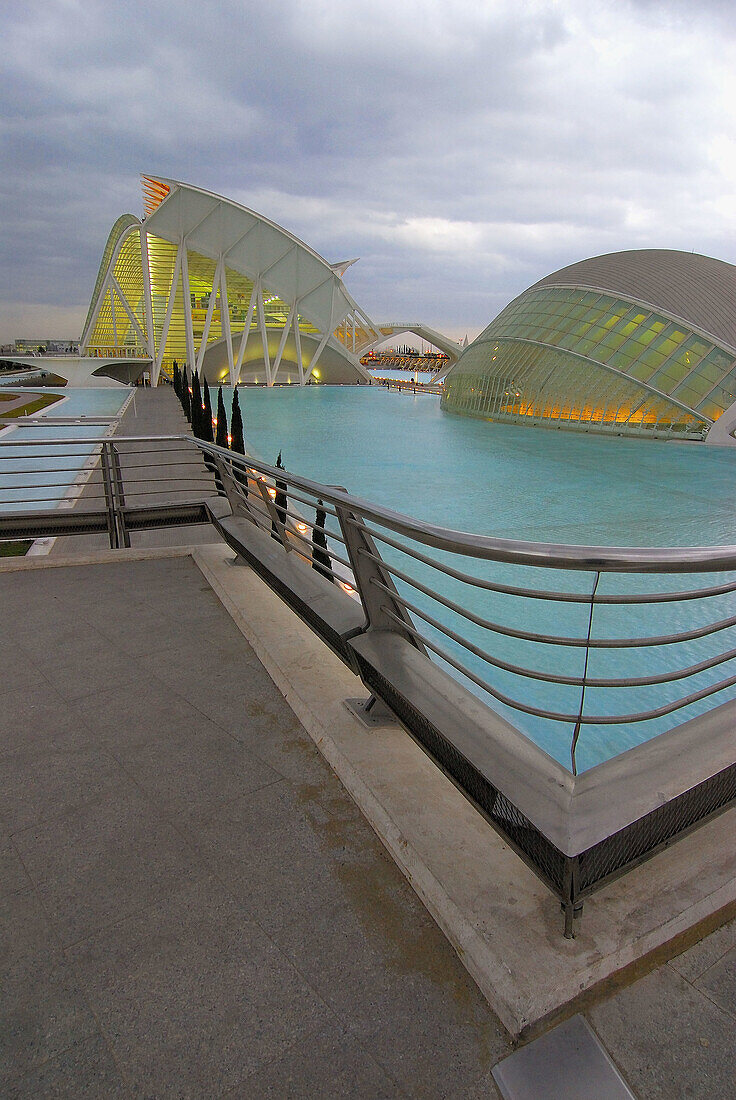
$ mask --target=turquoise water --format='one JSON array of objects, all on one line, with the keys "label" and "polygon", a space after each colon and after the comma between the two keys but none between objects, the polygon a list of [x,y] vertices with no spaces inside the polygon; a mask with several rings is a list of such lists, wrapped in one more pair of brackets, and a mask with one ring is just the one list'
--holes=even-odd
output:
[{"label": "turquoise water", "polygon": [[[287,468],[325,482],[342,484],[351,492],[413,516],[452,528],[503,537],[582,544],[675,546],[736,543],[736,449],[660,441],[620,439],[483,422],[442,412],[436,395],[390,392],[374,386],[240,389],[247,447],[271,463],[281,448]],[[222,393],[229,403],[229,388]]]},{"label": "turquoise water", "polygon": [[[272,465],[281,449],[286,468],[325,483],[342,485],[352,493],[417,518],[455,529],[509,538],[582,544],[670,546],[736,544],[736,449],[690,444],[620,439],[481,422],[442,412],[434,395],[390,392],[377,388],[240,389],[247,449]],[[588,622],[586,605],[548,603],[474,590],[380,546],[387,559],[487,619],[532,631],[586,637]],[[593,635],[610,638],[665,633],[736,614],[736,600],[731,595],[639,609],[596,607]],[[578,675],[583,671],[583,651],[488,634],[404,586],[406,597],[501,660],[551,672]],[[686,666],[736,646],[736,628],[674,647],[591,651],[588,674],[628,678]],[[582,727],[576,764],[580,771],[652,737],[736,694],[730,689],[668,717],[635,724]],[[491,683],[495,689],[527,703],[566,713],[578,713],[580,688],[525,679],[486,665],[420,622],[421,630]],[[608,715],[646,710],[736,673],[734,661],[679,683],[630,689],[587,689],[585,713]],[[482,577],[516,585],[591,593],[593,575],[453,560],[455,566]],[[494,700],[492,706],[566,766],[570,763],[571,725],[524,715]],[[663,591],[702,586],[704,578],[602,577],[598,592]]]},{"label": "turquoise water", "polygon": [[[83,469],[94,448],[81,445],[73,448],[48,446],[36,448],[14,447],[12,443],[29,440],[41,444],[46,440],[72,438],[98,441],[108,433],[106,425],[85,424],[61,425],[49,423],[48,427],[18,427],[0,432],[0,442],[8,443],[0,449],[0,511],[23,511],[55,508],[65,497],[69,488]],[[118,417],[131,393],[128,387],[66,388],[45,388],[37,392],[61,394],[64,399],[33,415],[40,418],[67,417]],[[46,468],[51,464],[64,468],[61,472],[49,474]],[[31,396],[37,391],[23,390]]]}]

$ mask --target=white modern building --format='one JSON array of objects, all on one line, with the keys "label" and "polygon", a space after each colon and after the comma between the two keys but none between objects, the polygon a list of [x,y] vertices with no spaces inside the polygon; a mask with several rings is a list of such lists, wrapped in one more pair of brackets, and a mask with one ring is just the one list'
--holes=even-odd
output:
[{"label": "white modern building", "polygon": [[[143,180],[146,216],[122,215],[114,225],[105,248],[82,337],[80,350],[85,357],[126,360],[117,366],[118,376],[139,370],[144,359],[153,384],[178,361],[213,383],[304,384],[313,383],[352,384],[370,381],[359,356],[397,331],[431,332],[455,362],[460,352],[459,346],[422,325],[376,325],[345,288],[342,276],[355,260],[330,263],[291,233],[259,214],[221,196],[170,179],[146,176]],[[114,373],[117,365],[107,363],[104,373]]]}]

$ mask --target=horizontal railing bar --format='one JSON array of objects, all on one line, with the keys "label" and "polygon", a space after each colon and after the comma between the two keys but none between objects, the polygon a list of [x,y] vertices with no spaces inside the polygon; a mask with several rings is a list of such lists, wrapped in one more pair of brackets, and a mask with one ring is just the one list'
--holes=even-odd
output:
[{"label": "horizontal railing bar", "polygon": [[[52,467],[45,465],[42,470],[37,467],[22,468],[9,470],[4,470],[0,464],[0,472],[5,477],[18,476],[22,474],[32,474],[45,475],[48,473],[90,473],[91,476],[100,472],[100,466],[97,462],[95,465],[85,468],[77,465],[70,467]],[[100,456],[93,456],[98,459]]]},{"label": "horizontal railing bar", "polygon": [[555,720],[572,724],[577,721],[577,714],[562,714],[541,709],[515,700],[494,688],[463,665],[439,646],[394,613],[388,605],[382,605],[382,611],[392,620],[461,673],[494,698],[516,710],[549,720]]},{"label": "horizontal railing bar", "polygon": [[408,574],[361,547],[357,553],[381,566],[385,571],[444,606],[480,627],[503,635],[534,642],[564,646],[585,648],[588,644],[587,638],[575,638],[534,633],[503,625],[481,617],[470,611],[454,601],[434,591]]},{"label": "horizontal railing bar", "polygon": [[[339,516],[335,510],[324,505],[318,506],[315,500],[311,500],[296,493],[289,489],[288,494],[289,500],[295,500],[308,506],[316,510],[319,507],[327,513],[332,516],[339,522]],[[335,533],[325,528],[323,529],[333,538],[346,545],[345,540],[339,532]]]},{"label": "horizontal railing bar", "polygon": [[671,635],[624,639],[574,638],[565,636],[545,635],[525,631],[488,620],[476,615],[455,602],[435,592],[417,580],[361,547],[358,552],[382,566],[387,572],[482,628],[507,636],[533,642],[570,647],[586,647],[602,649],[652,647],[692,640],[712,634],[736,625],[736,615],[707,626]]},{"label": "horizontal railing bar", "polygon": [[[83,493],[83,488],[79,486],[79,492],[77,496],[66,496],[62,497],[58,495],[50,496],[31,496],[22,498],[10,499],[5,500],[0,503],[2,507],[8,507],[17,504],[33,504],[41,502],[45,503],[50,502],[64,503],[66,504],[71,502],[80,503],[85,499],[105,499],[105,493]],[[45,489],[47,486],[39,486],[39,488]]]},{"label": "horizontal railing bar", "polygon": [[[163,483],[170,484],[178,482],[185,482],[199,484],[212,484],[214,479],[212,474],[203,471],[199,476],[163,477],[155,477],[156,484]],[[151,479],[144,479],[143,478],[126,480],[126,486],[134,486],[138,484],[149,484]],[[124,467],[121,473],[125,473]]]},{"label": "horizontal railing bar", "polygon": [[589,725],[623,725],[656,719],[682,709],[709,696],[736,684],[736,675],[693,693],[674,702],[648,711],[616,716],[586,715],[569,715],[533,708],[507,697],[476,676],[419,632],[409,626],[391,611],[387,605],[383,605],[382,610],[399,625],[410,632],[428,648],[432,650],[491,695],[514,709],[551,720]]},{"label": "horizontal railing bar", "polygon": [[[736,658],[736,648],[682,669],[650,676],[614,678],[586,676],[585,678],[544,672],[510,664],[476,646],[411,602],[399,596],[399,601],[404,608],[419,616],[426,622],[488,663],[507,671],[533,679],[574,686],[584,686],[606,688],[622,688],[651,686],[683,680]],[[395,593],[375,578],[369,582],[387,594],[395,597]]]},{"label": "horizontal railing bar", "polygon": [[[23,490],[37,488],[49,488],[53,487],[70,488],[77,488],[82,489],[82,486],[70,486],[68,481],[56,482],[43,480],[43,483],[11,484],[4,484],[0,485],[0,493],[5,492],[14,492],[22,489]],[[92,479],[85,479],[85,485],[89,484]]]},{"label": "horizontal railing bar", "polygon": [[[431,567],[444,574],[480,589],[526,598],[558,602],[591,603],[590,595],[549,590],[528,589],[485,580],[463,572],[429,557],[414,549],[406,546],[358,520],[353,525],[369,534],[374,538]],[[594,605],[645,604],[680,602],[736,592],[736,580],[721,585],[688,591],[669,593],[618,594],[595,595]]]},{"label": "horizontal railing bar", "polygon": [[[590,604],[590,595],[562,592],[551,590],[530,590],[486,580],[458,570],[447,564],[439,562],[424,554],[393,539],[389,536],[360,521],[353,521],[352,526],[367,533],[374,539],[391,546],[410,557],[437,570],[438,572],[480,589],[511,595],[557,602],[572,602]],[[386,559],[380,558],[381,562],[386,565]]]},{"label": "horizontal railing bar", "polygon": [[[323,498],[317,497],[307,497],[295,492],[291,486],[289,486],[289,494],[290,498],[298,501],[314,509],[318,508],[317,500]],[[339,519],[337,511],[330,506],[323,503],[322,507],[325,512],[332,515],[337,519]]]},{"label": "horizontal railing bar", "polygon": [[345,541],[341,536],[341,535],[326,527],[321,526],[316,526],[310,523],[309,525],[313,530],[323,531],[326,536],[330,539],[341,544],[343,546],[347,545]]},{"label": "horizontal railing bar", "polygon": [[[22,454],[16,455],[9,455],[0,453],[0,463],[18,461],[28,459],[26,458],[37,460],[52,458],[69,457],[90,459],[92,457],[99,459],[101,446],[95,441],[90,441],[89,447],[82,451],[66,451],[61,454],[57,454],[49,455],[48,450],[38,454],[28,454],[25,450]],[[58,443],[53,444],[49,442],[49,446],[58,447]],[[20,441],[12,445],[15,446],[20,446]],[[58,469],[67,469],[65,466]]]},{"label": "horizontal railing bar", "polygon": [[[473,654],[493,666],[525,678],[560,684],[580,687],[586,682],[582,676],[569,676],[545,672],[515,665],[494,656],[463,637],[411,602],[399,596],[399,601],[404,609],[413,613]],[[375,578],[370,578],[370,583],[395,599],[397,594]]]},{"label": "horizontal railing bar", "polygon": [[[158,488],[147,489],[132,487],[129,485],[125,487],[125,493],[126,499],[131,498],[147,496],[157,496],[170,497],[176,495],[185,495],[197,493],[196,487],[173,489],[163,494]],[[215,486],[207,485],[208,492],[200,494],[203,497],[211,497],[217,494]],[[161,502],[161,506],[165,506],[165,500]]]},{"label": "horizontal railing bar", "polygon": [[[121,466],[124,473],[135,469],[155,470],[168,467],[184,467],[201,469],[202,465],[201,461],[195,459],[194,461],[180,462],[182,461],[168,462],[135,463],[121,462]],[[121,459],[127,457],[123,451],[118,455]]]}]

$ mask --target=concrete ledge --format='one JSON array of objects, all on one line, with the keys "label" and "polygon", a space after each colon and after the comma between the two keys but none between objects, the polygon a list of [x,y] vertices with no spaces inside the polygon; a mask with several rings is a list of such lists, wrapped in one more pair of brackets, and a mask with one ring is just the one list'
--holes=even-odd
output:
[{"label": "concrete ledge", "polygon": [[109,563],[167,558],[192,556],[192,546],[186,545],[177,547],[137,548],[139,547],[88,551],[66,556],[26,556],[0,559],[0,572],[7,572]]},{"label": "concrete ledge", "polygon": [[368,730],[344,707],[344,699],[366,694],[360,682],[249,568],[231,568],[232,555],[221,545],[193,548],[193,558],[307,730],[447,936],[495,1011],[512,1034],[523,1037],[574,1011],[597,990],[638,975],[677,952],[736,913],[736,872],[732,851],[734,811],[728,811],[588,899],[578,937],[573,941],[563,939],[561,915],[555,899],[398,725]]}]

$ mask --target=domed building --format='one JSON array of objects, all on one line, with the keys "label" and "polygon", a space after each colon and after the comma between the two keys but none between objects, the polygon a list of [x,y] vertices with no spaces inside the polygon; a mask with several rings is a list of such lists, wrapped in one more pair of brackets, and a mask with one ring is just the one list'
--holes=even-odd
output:
[{"label": "domed building", "polygon": [[680,251],[647,249],[606,254],[562,268],[533,285],[510,303],[466,350],[447,375],[442,405],[449,411],[490,420],[623,435],[727,441],[721,432],[710,432],[714,424],[736,401],[736,267],[720,260]]}]

